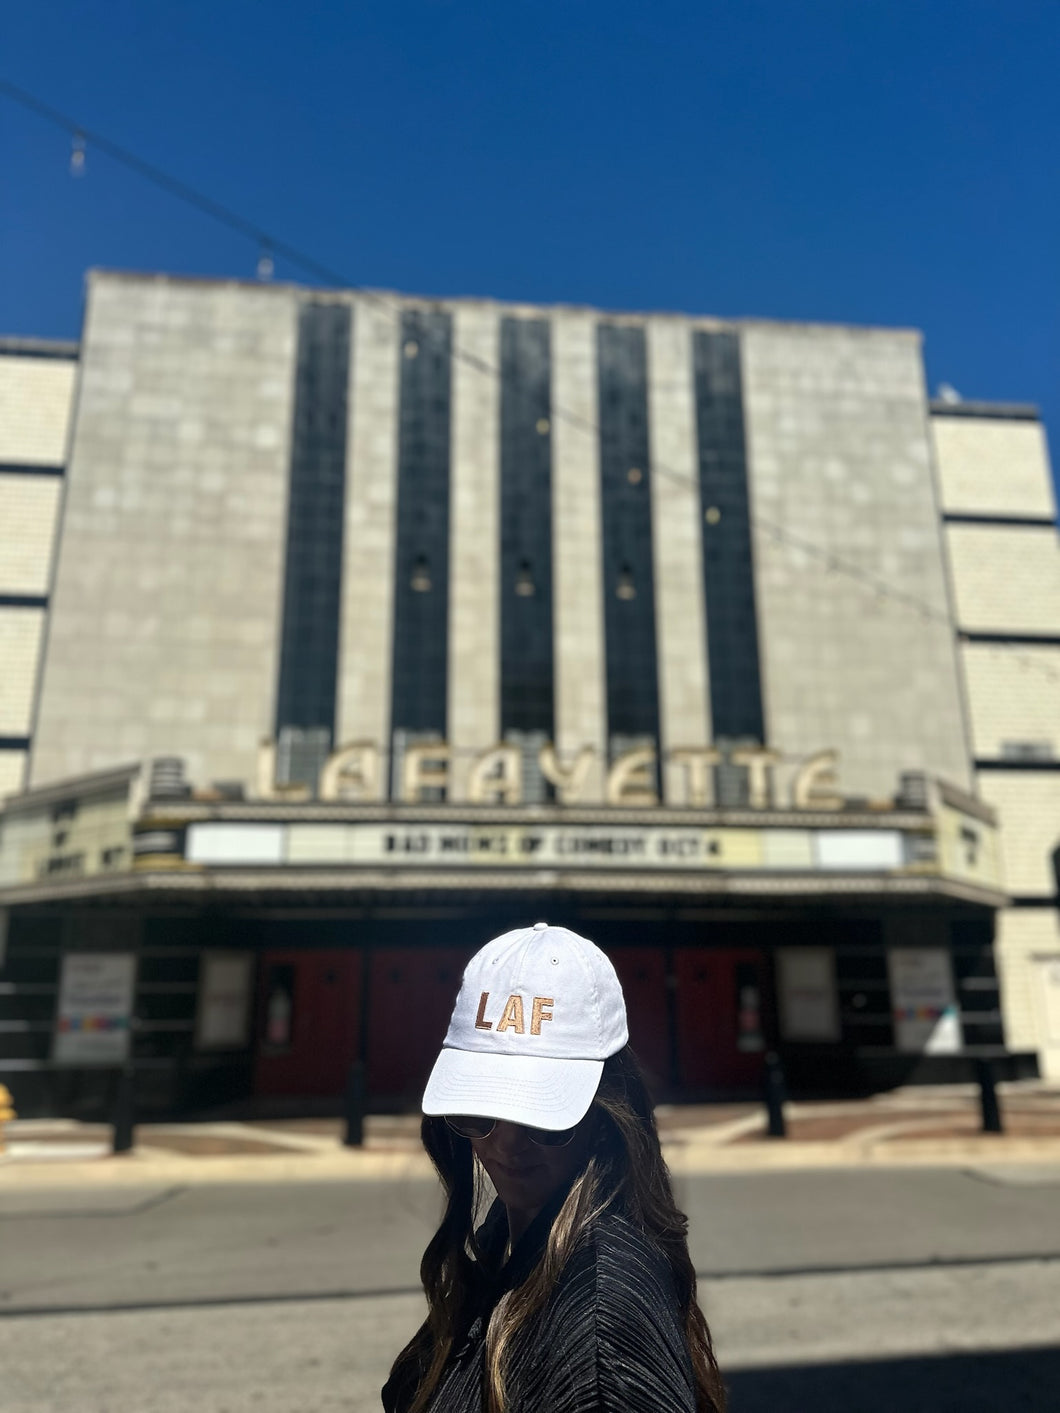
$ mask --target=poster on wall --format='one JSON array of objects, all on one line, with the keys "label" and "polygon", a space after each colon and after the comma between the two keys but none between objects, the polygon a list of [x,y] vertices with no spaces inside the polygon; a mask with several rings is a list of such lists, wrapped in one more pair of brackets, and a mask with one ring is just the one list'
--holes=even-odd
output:
[{"label": "poster on wall", "polygon": [[53,1048],[53,1062],[60,1064],[115,1066],[127,1059],[135,983],[136,961],[132,953],[72,952],[63,956]]},{"label": "poster on wall", "polygon": [[195,1050],[242,1049],[249,1045],[249,1026],[253,955],[248,952],[203,953],[200,964],[199,993],[195,1032]]},{"label": "poster on wall", "polygon": [[833,950],[829,948],[780,948],[776,952],[780,1032],[783,1039],[793,1041],[815,1041],[836,1042],[841,1038]]},{"label": "poster on wall", "polygon": [[943,948],[889,948],[887,955],[896,1048],[903,1053],[952,1053],[961,1050],[963,1041],[954,988],[950,956]]}]

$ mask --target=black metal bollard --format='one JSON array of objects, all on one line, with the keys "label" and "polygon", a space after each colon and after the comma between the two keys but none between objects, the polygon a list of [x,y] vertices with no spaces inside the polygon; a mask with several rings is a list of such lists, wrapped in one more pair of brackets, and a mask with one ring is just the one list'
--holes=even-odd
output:
[{"label": "black metal bollard", "polygon": [[768,1133],[769,1137],[786,1138],[786,1126],[783,1107],[786,1096],[786,1088],[782,1065],[779,1056],[771,1050],[765,1056],[764,1095],[768,1117]]},{"label": "black metal bollard", "polygon": [[112,1153],[117,1154],[130,1151],[134,1144],[134,1130],[135,1108],[134,1091],[135,1073],[133,1063],[130,1057],[125,1063],[119,1072],[114,1105],[113,1118]]},{"label": "black metal bollard", "polygon": [[1003,1133],[1003,1124],[996,1089],[993,1065],[989,1059],[978,1059],[976,1063],[977,1078],[979,1083],[982,1121],[982,1131],[986,1133]]},{"label": "black metal bollard", "polygon": [[364,1138],[365,1094],[365,1067],[362,1061],[354,1061],[350,1066],[345,1094],[345,1110],[346,1130],[344,1140],[345,1146],[363,1146]]}]

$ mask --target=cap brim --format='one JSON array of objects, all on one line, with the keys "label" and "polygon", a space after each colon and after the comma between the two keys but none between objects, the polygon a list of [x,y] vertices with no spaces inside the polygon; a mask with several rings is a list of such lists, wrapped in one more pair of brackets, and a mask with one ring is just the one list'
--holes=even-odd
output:
[{"label": "cap brim", "polygon": [[502,1055],[443,1048],[429,1078],[421,1107],[427,1116],[462,1114],[495,1118],[532,1127],[560,1130],[575,1126],[586,1115],[595,1096],[603,1070],[603,1060],[549,1058],[533,1056]]}]

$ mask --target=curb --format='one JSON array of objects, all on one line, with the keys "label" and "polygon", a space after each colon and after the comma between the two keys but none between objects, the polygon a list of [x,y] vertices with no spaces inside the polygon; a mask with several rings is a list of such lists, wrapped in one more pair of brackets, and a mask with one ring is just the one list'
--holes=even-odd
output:
[{"label": "curb", "polygon": [[[186,1186],[265,1183],[280,1184],[355,1181],[419,1181],[433,1179],[433,1168],[425,1154],[415,1150],[337,1149],[333,1152],[255,1156],[186,1157],[153,1149],[83,1161],[24,1161],[0,1154],[0,1192],[38,1188]],[[840,1168],[951,1167],[1016,1164],[1060,1165],[1060,1138],[1020,1139],[991,1135],[948,1140],[915,1140],[867,1145],[779,1140],[723,1147],[677,1133],[662,1145],[667,1162],[676,1177]]]}]

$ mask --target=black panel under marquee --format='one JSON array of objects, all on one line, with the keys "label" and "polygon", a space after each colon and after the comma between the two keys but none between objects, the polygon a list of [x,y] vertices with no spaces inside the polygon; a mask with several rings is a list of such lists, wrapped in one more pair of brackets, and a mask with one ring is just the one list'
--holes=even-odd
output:
[{"label": "black panel under marquee", "polygon": [[554,719],[553,693],[554,677],[552,591],[550,332],[548,321],[504,318],[500,325],[501,368],[500,455],[501,700],[500,707],[502,735],[508,731],[539,732],[551,739]]},{"label": "black panel under marquee", "polygon": [[409,310],[402,315],[392,698],[392,726],[395,731],[446,734],[450,453],[451,317],[443,312]]},{"label": "black panel under marquee", "polygon": [[348,388],[352,317],[349,305],[333,303],[307,303],[300,310],[292,438],[283,618],[276,719],[278,736],[287,728],[326,731],[329,740],[334,730],[343,535]]},{"label": "black panel under marquee", "polygon": [[693,348],[701,510],[703,517],[703,570],[713,731],[715,740],[764,740],[764,732],[747,469],[738,336],[734,333],[700,331],[693,333]]},{"label": "black panel under marquee", "polygon": [[646,340],[643,327],[600,324],[597,331],[601,485],[608,737],[659,740],[659,721],[650,486]]}]

